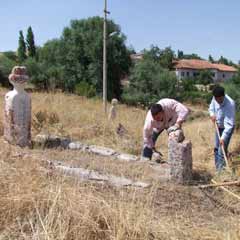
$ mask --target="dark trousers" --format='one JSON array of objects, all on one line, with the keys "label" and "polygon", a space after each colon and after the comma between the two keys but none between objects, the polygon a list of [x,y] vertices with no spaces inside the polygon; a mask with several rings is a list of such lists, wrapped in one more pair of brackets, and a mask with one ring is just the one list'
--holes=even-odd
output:
[{"label": "dark trousers", "polygon": [[[214,151],[215,163],[216,169],[217,171],[221,171],[226,165],[223,154],[222,150],[217,133],[216,131],[215,136],[215,146]],[[224,149],[226,154],[227,154],[228,146],[230,142],[230,140],[234,130],[234,127],[231,132],[228,135],[224,141]],[[219,128],[219,133],[221,137],[224,130],[224,128]]]},{"label": "dark trousers", "polygon": [[[153,151],[152,148],[147,147],[146,145],[143,149],[142,156],[150,159],[152,158]],[[159,132],[153,131],[152,138],[152,140],[154,144],[155,146],[155,144],[157,140],[157,139],[163,130]]]}]

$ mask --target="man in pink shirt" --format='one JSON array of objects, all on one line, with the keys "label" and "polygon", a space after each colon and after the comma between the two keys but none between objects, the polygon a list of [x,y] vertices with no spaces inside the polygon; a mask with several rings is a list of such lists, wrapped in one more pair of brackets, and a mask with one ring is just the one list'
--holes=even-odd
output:
[{"label": "man in pink shirt", "polygon": [[189,111],[184,105],[173,99],[164,98],[166,99],[162,99],[155,104],[153,104],[147,114],[144,126],[143,133],[144,146],[142,156],[151,159],[153,152],[155,149],[155,144],[158,137],[165,128],[168,133],[175,131],[181,127],[183,122],[185,121]]}]

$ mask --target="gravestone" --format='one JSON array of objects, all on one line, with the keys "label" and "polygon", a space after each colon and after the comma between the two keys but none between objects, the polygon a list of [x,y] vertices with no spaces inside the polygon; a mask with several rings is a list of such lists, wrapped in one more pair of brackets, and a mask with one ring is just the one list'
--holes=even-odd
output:
[{"label": "gravestone", "polygon": [[182,130],[180,129],[176,131],[169,134],[168,147],[168,161],[170,165],[170,179],[175,182],[180,184],[184,184],[190,182],[192,178],[192,145],[190,141],[183,139],[185,138]]},{"label": "gravestone", "polygon": [[11,74],[9,76],[9,82],[13,85],[14,89],[10,91],[5,95],[4,116],[4,137],[9,143],[23,147],[28,146],[31,142],[31,99],[27,92],[24,89],[25,85],[29,78],[26,72],[26,67],[22,66],[15,66],[12,70]]},{"label": "gravestone", "polygon": [[116,119],[117,115],[117,107],[116,107],[118,103],[118,100],[114,98],[115,99],[112,99],[111,103],[111,107],[109,113],[108,119],[113,121],[114,120]]}]

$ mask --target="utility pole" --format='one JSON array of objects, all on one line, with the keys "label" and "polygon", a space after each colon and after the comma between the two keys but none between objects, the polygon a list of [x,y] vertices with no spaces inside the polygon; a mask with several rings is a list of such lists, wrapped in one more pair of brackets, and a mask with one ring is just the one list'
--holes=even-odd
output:
[{"label": "utility pole", "polygon": [[107,113],[107,14],[109,14],[111,13],[107,11],[107,0],[105,0],[104,14],[104,18],[103,35],[103,99],[104,111],[106,115]]}]

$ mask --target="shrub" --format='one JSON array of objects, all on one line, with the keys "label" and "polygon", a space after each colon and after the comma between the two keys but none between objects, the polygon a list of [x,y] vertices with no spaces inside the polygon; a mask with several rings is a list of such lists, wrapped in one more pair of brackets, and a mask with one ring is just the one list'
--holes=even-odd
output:
[{"label": "shrub", "polygon": [[75,92],[76,94],[81,96],[92,97],[96,96],[96,89],[91,85],[86,82],[82,82],[78,83],[75,87]]}]

